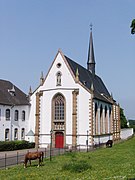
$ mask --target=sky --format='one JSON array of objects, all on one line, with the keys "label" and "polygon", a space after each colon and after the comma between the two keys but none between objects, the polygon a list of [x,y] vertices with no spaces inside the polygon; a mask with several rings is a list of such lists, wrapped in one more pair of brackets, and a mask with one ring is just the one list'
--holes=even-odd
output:
[{"label": "sky", "polygon": [[87,62],[88,50],[90,31],[90,24],[92,23],[93,40],[96,65],[96,74],[100,76],[115,100],[117,101],[124,110],[125,116],[129,119],[135,119],[135,80],[134,82],[135,74],[135,35],[131,35],[130,31],[131,31],[130,27],[132,19],[135,19],[135,0],[0,0],[0,62],[1,66],[0,75],[0,79],[6,80],[10,81],[28,95],[30,85],[33,91],[38,87],[40,80],[41,72],[43,72],[45,77],[59,48],[61,49],[64,54],[78,63],[85,67]]}]

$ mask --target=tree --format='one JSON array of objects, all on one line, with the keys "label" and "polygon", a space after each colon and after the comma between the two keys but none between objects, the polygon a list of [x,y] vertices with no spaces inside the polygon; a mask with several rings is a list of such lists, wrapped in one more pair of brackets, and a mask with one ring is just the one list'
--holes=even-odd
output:
[{"label": "tree", "polygon": [[131,23],[131,27],[130,25],[131,30],[131,34],[135,34],[135,19],[133,19]]},{"label": "tree", "polygon": [[120,110],[120,118],[121,124],[121,128],[127,128],[128,127],[127,124],[127,120],[124,114],[124,111],[121,107]]}]

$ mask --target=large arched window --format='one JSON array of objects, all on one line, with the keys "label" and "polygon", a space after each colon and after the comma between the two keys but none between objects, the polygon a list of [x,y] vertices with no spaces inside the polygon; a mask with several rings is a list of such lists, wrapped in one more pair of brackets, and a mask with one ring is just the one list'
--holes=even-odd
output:
[{"label": "large arched window", "polygon": [[5,112],[6,120],[10,120],[10,109],[6,109],[6,114]]},{"label": "large arched window", "polygon": [[60,121],[58,120],[64,120],[64,98],[61,94],[57,94],[54,98],[53,100],[54,108],[54,120]]}]

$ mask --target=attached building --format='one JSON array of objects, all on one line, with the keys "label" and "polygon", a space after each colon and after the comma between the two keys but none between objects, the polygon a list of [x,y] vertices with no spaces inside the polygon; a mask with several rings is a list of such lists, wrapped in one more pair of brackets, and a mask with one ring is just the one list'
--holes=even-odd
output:
[{"label": "attached building", "polygon": [[30,103],[29,105],[29,100],[25,93],[24,93],[18,88],[10,82],[9,81],[1,80],[0,81],[0,141],[19,140],[24,140],[27,131],[27,127],[29,115],[29,109]]}]

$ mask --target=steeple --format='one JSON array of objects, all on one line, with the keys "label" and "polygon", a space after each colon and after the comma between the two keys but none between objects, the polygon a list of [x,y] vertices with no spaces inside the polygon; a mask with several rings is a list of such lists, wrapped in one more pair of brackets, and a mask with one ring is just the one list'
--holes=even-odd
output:
[{"label": "steeple", "polygon": [[87,68],[94,76],[95,74],[95,66],[96,62],[95,64],[94,50],[93,44],[92,29],[92,25],[89,26],[91,27],[90,30],[91,30],[90,35],[89,45],[88,54]]}]

